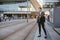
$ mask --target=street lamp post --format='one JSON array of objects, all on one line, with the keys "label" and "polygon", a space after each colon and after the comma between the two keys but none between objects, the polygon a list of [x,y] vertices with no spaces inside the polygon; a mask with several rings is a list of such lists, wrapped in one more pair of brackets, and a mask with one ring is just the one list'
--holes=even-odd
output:
[{"label": "street lamp post", "polygon": [[21,20],[22,18],[22,6],[21,8]]},{"label": "street lamp post", "polygon": [[26,10],[27,14],[27,23],[28,21],[28,14],[29,10],[28,12],[29,5],[28,4],[28,0],[27,1],[27,6],[19,6],[21,9],[22,12],[22,8],[27,8],[27,12]]},{"label": "street lamp post", "polygon": [[27,23],[28,21],[28,0],[27,1]]}]

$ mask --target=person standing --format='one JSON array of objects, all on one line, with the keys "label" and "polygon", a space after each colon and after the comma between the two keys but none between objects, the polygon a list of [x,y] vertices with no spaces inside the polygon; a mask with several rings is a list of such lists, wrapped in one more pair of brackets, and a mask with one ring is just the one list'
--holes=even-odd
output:
[{"label": "person standing", "polygon": [[41,21],[38,21],[39,32],[39,36],[37,37],[41,37],[41,26],[43,29],[45,34],[45,38],[47,38],[47,34],[45,28],[45,23],[44,25],[45,21],[45,17],[44,14],[45,16],[44,11],[43,13],[42,11],[40,16],[42,16],[38,19]]}]

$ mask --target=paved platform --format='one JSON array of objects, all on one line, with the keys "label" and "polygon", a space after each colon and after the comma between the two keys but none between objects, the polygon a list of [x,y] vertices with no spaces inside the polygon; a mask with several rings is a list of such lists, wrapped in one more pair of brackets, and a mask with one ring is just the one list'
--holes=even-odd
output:
[{"label": "paved platform", "polygon": [[[35,40],[51,40],[51,38],[49,34],[47,32],[47,39],[45,39],[45,35],[43,29],[41,27],[41,37],[38,37],[39,33],[38,31],[39,31],[37,27],[36,33],[34,39]],[[38,25],[37,24],[37,26],[38,26]]]},{"label": "paved platform", "polygon": [[[25,22],[21,23],[7,27],[3,28],[0,28],[0,40],[56,40],[60,40],[60,35],[57,34],[53,29],[52,25],[48,24],[50,23],[46,21],[45,26],[47,33],[47,38],[46,39],[43,37],[45,37],[43,29],[41,27],[42,32],[41,30],[41,37],[38,37],[39,33],[38,32],[38,26],[35,19],[33,20],[29,20],[28,24],[27,22]],[[35,23],[36,23],[36,24],[35,25]]]},{"label": "paved platform", "polygon": [[47,38],[46,39],[43,37],[45,37],[43,29],[41,27],[42,32],[41,30],[41,37],[38,37],[39,33],[38,35],[38,27],[34,38],[34,40],[59,40],[60,40],[60,35],[57,34],[54,30],[52,26],[53,25],[50,25],[47,21],[45,24],[45,28],[47,32]]},{"label": "paved platform", "polygon": [[[24,36],[25,35],[24,32],[26,32],[26,35],[27,35],[27,32],[29,32],[28,30],[31,30],[32,29],[32,27],[35,23],[34,23],[35,21],[34,20],[30,20],[28,23],[27,22],[21,23],[20,24],[17,24],[12,26],[6,27],[5,28],[0,28],[0,40],[5,40],[6,38],[7,40],[11,40],[11,39],[13,40],[12,38],[14,37],[14,39],[18,40],[18,39],[16,39],[16,36],[20,38],[21,37],[21,39],[24,38],[22,36]],[[7,37],[13,34],[14,36],[11,38],[11,39],[7,39]],[[24,30],[22,31],[22,29],[26,28],[26,27],[28,27],[26,30]],[[22,36],[17,36],[22,34]],[[17,31],[19,31],[18,33]],[[29,29],[27,30],[27,29]],[[18,34],[16,35],[16,34]],[[31,24],[31,25],[30,24]],[[29,25],[30,25],[30,26]],[[29,26],[29,27],[28,26]],[[17,32],[17,33],[16,33]],[[14,34],[15,34],[15,35]],[[9,38],[10,38],[10,37]]]},{"label": "paved platform", "polygon": [[60,36],[60,28],[54,28],[54,29]]},{"label": "paved platform", "polygon": [[60,36],[54,31],[53,26],[49,25],[46,23],[46,29],[51,38],[51,40],[60,40]]},{"label": "paved platform", "polygon": [[11,35],[4,39],[5,40],[25,40],[25,39],[30,32],[32,28],[32,25],[34,25],[34,23],[29,24],[28,26],[24,26],[26,27],[21,30],[19,30],[15,33]]},{"label": "paved platform", "polygon": [[[0,23],[0,28],[2,28],[14,25],[19,24],[25,22],[27,22],[27,19],[16,19],[18,20],[14,20],[3,22]],[[31,19],[30,18],[28,22],[31,22],[33,20]]]}]

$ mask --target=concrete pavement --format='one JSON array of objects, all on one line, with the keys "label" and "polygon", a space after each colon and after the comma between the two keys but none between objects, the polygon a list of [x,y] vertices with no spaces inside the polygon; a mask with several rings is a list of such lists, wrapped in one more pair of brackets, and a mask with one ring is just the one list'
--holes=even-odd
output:
[{"label": "concrete pavement", "polygon": [[[3,40],[3,39],[6,40],[4,39],[11,35],[18,31],[18,30],[22,30],[23,29],[27,26],[28,26],[32,23],[34,23],[34,19],[33,21],[31,20],[32,21],[27,22],[29,23],[25,22],[21,24],[19,24],[12,26],[0,29],[0,39]],[[32,26],[31,24],[31,27],[28,29],[32,30],[30,29]],[[22,32],[24,31],[19,32],[21,33],[20,36],[22,33],[20,32]],[[28,31],[28,30],[27,29],[27,31]],[[26,31],[25,30],[25,32],[26,32]],[[25,34],[23,34],[23,35],[24,35]],[[23,38],[23,37],[22,36],[22,38]],[[9,39],[8,38],[8,40],[9,40]]]},{"label": "concrete pavement", "polygon": [[[41,27],[42,32],[41,30],[41,37],[38,37],[39,34],[38,29],[38,27],[34,38],[34,40],[59,40],[60,40],[60,35],[59,35],[54,31],[53,26],[46,21],[45,26],[45,28],[47,32],[47,38],[46,39],[43,37],[45,37],[43,29]],[[38,25],[37,24],[37,26],[38,26]]]},{"label": "concrete pavement", "polygon": [[54,28],[54,29],[60,36],[60,28]]},{"label": "concrete pavement", "polygon": [[44,32],[42,28],[41,27],[41,31],[42,29],[41,34],[43,36],[39,37],[38,38],[39,33],[38,35],[38,25],[36,24],[36,20],[29,20],[28,24],[27,22],[20,23],[12,26],[11,26],[3,28],[0,28],[0,40],[60,40],[60,36],[53,30],[53,26],[49,24],[50,23],[46,21],[45,26],[47,33],[47,39],[43,38],[45,37]]},{"label": "concrete pavement", "polygon": [[34,23],[32,23],[30,24],[21,30],[19,30],[15,33],[12,35],[11,35],[4,39],[5,40],[25,40],[25,37],[28,35],[32,28],[32,25],[34,25]]}]

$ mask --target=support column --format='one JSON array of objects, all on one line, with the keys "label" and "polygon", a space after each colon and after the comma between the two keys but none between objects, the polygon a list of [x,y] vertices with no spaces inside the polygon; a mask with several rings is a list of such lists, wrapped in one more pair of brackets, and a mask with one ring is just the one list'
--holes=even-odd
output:
[{"label": "support column", "polygon": [[60,29],[60,7],[55,7],[53,13],[54,14],[53,17],[53,21],[54,27],[59,27]]}]

